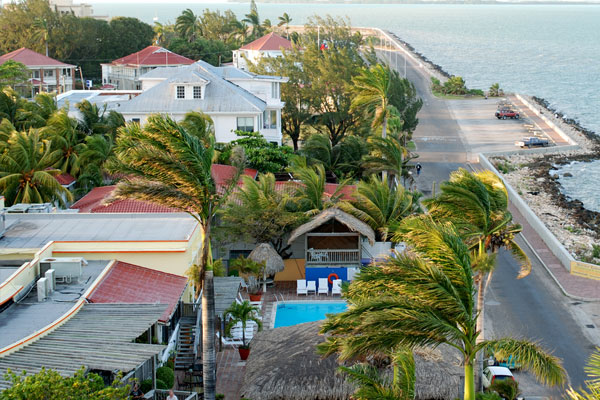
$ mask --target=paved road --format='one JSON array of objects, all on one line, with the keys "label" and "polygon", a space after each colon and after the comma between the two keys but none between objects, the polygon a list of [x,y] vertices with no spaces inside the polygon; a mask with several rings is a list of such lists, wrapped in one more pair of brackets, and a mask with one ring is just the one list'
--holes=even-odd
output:
[{"label": "paved road", "polygon": [[[582,385],[585,377],[583,367],[594,348],[568,310],[568,299],[559,292],[541,265],[534,260],[533,273],[523,280],[516,280],[518,264],[508,252],[500,253],[496,272],[491,283],[489,294],[486,299],[486,327],[490,327],[489,335],[522,337],[541,341],[545,348],[555,351],[556,355],[562,358],[570,379],[571,384],[575,387]],[[413,82],[424,103],[423,107],[419,115],[419,125],[414,136],[423,169],[417,180],[418,186],[426,195],[431,193],[432,183],[446,181],[450,172],[460,167],[465,167],[470,155],[469,146],[463,140],[459,127],[445,101],[435,98],[430,92],[430,79],[423,72],[422,68],[407,57],[406,70],[407,78]],[[523,388],[526,395],[557,395],[562,392],[537,386],[529,376],[523,376]],[[392,53],[388,52],[379,54],[389,59],[393,68],[397,63],[399,72],[404,76],[404,60],[402,52]]]}]

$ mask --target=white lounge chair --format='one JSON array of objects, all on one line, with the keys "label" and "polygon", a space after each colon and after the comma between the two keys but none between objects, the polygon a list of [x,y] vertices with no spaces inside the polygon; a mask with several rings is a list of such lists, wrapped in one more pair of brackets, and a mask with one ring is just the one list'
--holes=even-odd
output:
[{"label": "white lounge chair", "polygon": [[332,295],[339,294],[340,296],[342,292],[341,289],[342,280],[340,279],[335,279],[337,280],[333,280],[332,287]]},{"label": "white lounge chair", "polygon": [[311,292],[315,294],[316,294],[317,289],[316,288],[316,281],[307,281],[307,287],[306,285],[307,294]]},{"label": "white lounge chair", "polygon": [[324,294],[328,295],[329,293],[328,281],[327,278],[319,278],[318,289],[318,294],[324,293]]},{"label": "white lounge chair", "polygon": [[302,294],[307,295],[307,285],[306,280],[297,280],[297,295],[301,295]]},{"label": "white lounge chair", "polygon": [[219,332],[216,332],[217,337],[221,342],[224,346],[238,346],[243,345],[243,340],[242,342],[241,336],[239,339],[235,338],[231,338],[221,337],[220,336]]}]

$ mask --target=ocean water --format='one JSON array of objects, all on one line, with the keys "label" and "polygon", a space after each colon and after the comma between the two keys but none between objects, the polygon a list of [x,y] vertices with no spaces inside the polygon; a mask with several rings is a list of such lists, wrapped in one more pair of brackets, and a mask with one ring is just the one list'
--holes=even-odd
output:
[{"label": "ocean water", "polygon": [[[596,160],[591,162],[581,162],[577,161],[563,166],[552,172],[559,174],[559,182],[565,195],[571,198],[580,200],[585,208],[592,211],[600,212],[600,160]],[[566,172],[573,176],[565,176]]]},{"label": "ocean water", "polygon": [[[449,73],[462,76],[469,87],[485,89],[497,81],[504,89],[545,98],[554,107],[593,131],[600,132],[600,5],[383,5],[361,4],[257,4],[261,19],[269,18],[274,24],[284,11],[293,18],[292,24],[303,24],[312,15],[347,17],[354,26],[371,26],[390,30]],[[220,10],[231,9],[239,18],[249,11],[249,3],[147,3],[143,6],[125,1],[118,3],[93,3],[95,14],[115,16],[135,16],[149,23],[156,17],[160,23],[173,22],[183,9],[190,8],[196,13],[201,13],[203,9]]]}]

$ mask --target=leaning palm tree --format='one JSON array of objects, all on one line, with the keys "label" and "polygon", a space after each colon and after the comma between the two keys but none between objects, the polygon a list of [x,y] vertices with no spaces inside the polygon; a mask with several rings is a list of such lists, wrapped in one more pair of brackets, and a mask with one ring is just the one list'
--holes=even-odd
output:
[{"label": "leaning palm tree", "polygon": [[476,342],[479,334],[476,328],[475,293],[469,249],[450,223],[437,223],[428,218],[412,218],[403,220],[412,228],[401,238],[412,247],[411,252],[391,258],[383,264],[364,268],[346,290],[350,305],[348,311],[335,315],[330,315],[322,327],[322,332],[330,334],[319,349],[326,355],[338,353],[345,359],[381,352],[382,348],[395,349],[401,346],[409,347],[449,345],[461,353],[464,369],[464,400],[475,400],[474,373],[474,363],[477,353],[487,348],[497,353],[513,354],[522,362],[523,367],[532,371],[540,381],[552,385],[564,383],[566,373],[556,357],[542,350],[538,344],[523,340],[507,338]]},{"label": "leaning palm tree", "polygon": [[27,132],[20,132],[16,131],[11,134],[4,152],[0,156],[0,189],[8,205],[19,203],[33,203],[56,202],[64,206],[65,200],[72,201],[72,196],[70,192],[59,184],[55,177],[60,174],[61,170],[52,167],[61,159],[60,151],[52,150],[50,141],[42,139],[38,130],[31,129]]},{"label": "leaning palm tree", "polygon": [[591,355],[585,370],[590,379],[586,381],[587,390],[583,390],[578,391],[570,387],[567,391],[567,395],[570,400],[596,400],[600,399],[600,348],[596,348],[596,351]]},{"label": "leaning palm tree", "polygon": [[314,215],[325,209],[333,206],[341,200],[343,188],[348,184],[348,180],[340,182],[333,194],[329,195],[325,192],[326,178],[325,168],[320,164],[311,167],[306,165],[306,159],[298,157],[289,171],[293,172],[295,178],[299,180],[295,191],[293,200],[297,205],[299,210],[310,216]]},{"label": "leaning palm tree", "polygon": [[382,127],[382,137],[386,138],[387,121],[389,112],[390,98],[390,90],[392,77],[392,73],[388,65],[384,66],[379,63],[368,68],[363,69],[358,75],[352,78],[354,97],[352,101],[352,107],[356,109],[362,109],[372,116],[372,128]]},{"label": "leaning palm tree", "polygon": [[279,22],[278,22],[277,26],[280,27],[284,25],[285,25],[286,33],[286,37],[289,41],[289,24],[291,23],[292,19],[287,12],[284,12],[283,15],[278,17]]},{"label": "leaning palm tree", "polygon": [[81,154],[85,151],[86,145],[81,142],[81,133],[78,129],[78,121],[69,117],[65,109],[57,112],[50,118],[46,127],[42,129],[43,135],[51,141],[53,149],[60,151],[62,156],[56,166],[64,173],[77,177],[80,171],[81,166],[80,159]]},{"label": "leaning palm tree", "polygon": [[175,30],[179,35],[181,37],[185,39],[191,43],[196,39],[198,35],[201,35],[201,28],[199,20],[199,17],[194,14],[192,10],[188,8],[183,11],[182,14],[177,17],[175,25]]},{"label": "leaning palm tree", "polygon": [[[442,183],[438,195],[424,202],[431,216],[438,221],[448,220],[454,224],[472,251],[472,259],[475,263],[476,279],[478,290],[477,308],[479,313],[478,330],[483,332],[484,312],[484,299],[486,287],[492,276],[496,264],[493,260],[493,255],[501,248],[507,248],[521,263],[521,269],[518,278],[526,277],[531,272],[531,262],[515,241],[515,235],[521,231],[521,225],[512,223],[512,215],[508,210],[508,196],[506,188],[501,179],[490,171],[485,171],[473,173],[461,168],[451,174],[449,181]],[[492,255],[491,260],[488,253]]]},{"label": "leaning palm tree", "polygon": [[378,235],[383,242],[388,240],[390,227],[398,224],[401,220],[410,215],[422,212],[421,208],[419,204],[420,193],[416,192],[410,192],[399,186],[391,187],[388,183],[386,177],[382,179],[373,174],[367,181],[360,181],[357,186],[357,189],[354,195],[354,200],[344,203],[341,207],[343,210],[355,216],[368,224]]},{"label": "leaning palm tree", "polygon": [[151,201],[187,212],[198,222],[203,235],[198,263],[191,268],[190,276],[195,286],[197,294],[202,292],[202,329],[204,385],[204,398],[215,400],[215,340],[214,325],[215,311],[212,260],[210,248],[211,230],[215,216],[237,184],[242,168],[237,168],[237,173],[224,188],[218,188],[211,174],[211,168],[215,157],[213,123],[210,117],[197,113],[188,113],[180,124],[167,116],[159,115],[151,115],[143,128],[138,124],[130,124],[120,129],[115,151],[117,158],[117,169],[128,177],[117,185],[115,196],[126,197],[147,201]]},{"label": "leaning palm tree", "polygon": [[251,27],[251,39],[253,40],[259,37],[263,34],[264,29],[261,23],[260,18],[258,14],[255,10],[251,10],[251,12],[244,17],[241,21],[247,24]]},{"label": "leaning palm tree", "polygon": [[403,146],[399,138],[395,134],[388,137],[384,137],[373,136],[369,138],[369,143],[370,153],[363,158],[363,166],[368,174],[383,172],[384,176],[390,175],[391,178],[389,183],[394,186],[398,186],[401,179],[406,180],[406,178],[411,179],[409,162],[415,158],[406,147]]}]

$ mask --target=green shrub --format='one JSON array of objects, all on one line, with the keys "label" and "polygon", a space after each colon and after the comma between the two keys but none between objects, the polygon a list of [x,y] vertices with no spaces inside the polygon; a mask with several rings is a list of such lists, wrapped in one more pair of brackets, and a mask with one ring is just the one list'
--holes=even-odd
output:
[{"label": "green shrub", "polygon": [[172,384],[171,386],[169,386],[162,380],[157,378],[156,381],[156,388],[159,389],[163,390],[167,390],[172,388]]},{"label": "green shrub", "polygon": [[148,391],[152,390],[152,379],[147,379],[143,381],[142,381],[140,385],[140,389],[143,393],[147,393]]},{"label": "green shrub", "polygon": [[600,258],[600,245],[592,244],[592,257],[595,258]]},{"label": "green shrub", "polygon": [[[174,385],[174,370],[166,366],[164,366],[157,369],[156,374],[157,380],[160,380],[166,384],[168,389],[172,388]],[[158,388],[158,383],[157,386]]]},{"label": "green shrub", "polygon": [[480,89],[471,89],[467,92],[471,95],[478,96],[485,96],[484,91]]},{"label": "green shrub", "polygon": [[518,383],[514,380],[510,379],[501,380],[495,381],[490,385],[489,390],[498,393],[499,396],[507,400],[515,400],[519,393]]},{"label": "green shrub", "polygon": [[218,400],[223,400],[225,397],[225,395],[223,394],[218,393],[220,394],[216,394],[215,399]]},{"label": "green shrub", "polygon": [[478,392],[477,394],[476,392],[476,400],[502,400],[502,399],[497,393],[493,392],[482,393]]},{"label": "green shrub", "polygon": [[173,358],[169,358],[166,364],[167,367],[171,369],[174,369],[174,360]]}]

